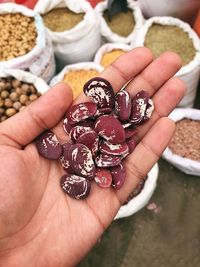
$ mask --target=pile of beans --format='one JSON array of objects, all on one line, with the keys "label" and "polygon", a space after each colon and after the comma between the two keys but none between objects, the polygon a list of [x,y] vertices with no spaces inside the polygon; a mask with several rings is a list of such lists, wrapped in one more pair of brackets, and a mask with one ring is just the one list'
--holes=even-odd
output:
[{"label": "pile of beans", "polygon": [[192,120],[186,118],[176,122],[176,130],[174,135],[169,145],[169,147],[173,152],[174,153],[182,157],[191,159],[196,161],[200,161],[200,121],[196,120]]},{"label": "pile of beans", "polygon": [[71,142],[60,144],[56,135],[51,131],[46,131],[39,136],[36,140],[36,145],[39,153],[44,157],[48,159],[59,159],[66,174],[62,176],[60,183],[63,191],[72,197],[78,199],[84,199],[89,195],[91,187],[91,182],[94,180],[101,188],[107,188],[111,186],[117,190],[121,188],[125,180],[126,172],[122,161],[134,150],[137,144],[135,140],[135,136],[137,132],[136,127],[148,121],[153,111],[153,103],[146,91],[139,91],[132,99],[128,91],[122,90],[115,95],[111,84],[103,78],[95,77],[84,84],[83,92],[93,101],[74,105],[70,107],[63,122],[64,131],[69,135]]},{"label": "pile of beans", "polygon": [[23,82],[16,79],[12,77],[7,77],[9,78],[0,78],[0,120],[1,122],[5,120],[15,114],[19,111],[23,110],[25,107],[35,100],[40,96],[40,92],[39,94],[34,86],[34,85]]},{"label": "pile of beans", "polygon": [[37,34],[35,25],[34,20],[32,17],[28,17],[23,15],[19,13],[15,13],[11,14],[1,14],[0,17],[0,37],[1,35],[0,42],[0,61],[5,61],[24,55],[32,50],[36,43]]}]

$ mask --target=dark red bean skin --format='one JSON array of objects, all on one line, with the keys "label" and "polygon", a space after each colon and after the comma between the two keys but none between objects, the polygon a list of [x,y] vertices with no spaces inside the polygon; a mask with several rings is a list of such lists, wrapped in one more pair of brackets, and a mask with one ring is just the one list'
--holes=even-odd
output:
[{"label": "dark red bean skin", "polygon": [[91,79],[84,85],[84,86],[83,90],[86,95],[87,96],[91,98],[93,102],[95,102],[98,106],[98,108],[113,108],[114,106],[114,101],[115,95],[112,87],[110,83],[106,80],[100,77],[96,77]]},{"label": "dark red bean skin", "polygon": [[99,187],[105,188],[109,188],[111,186],[112,180],[112,176],[109,170],[104,168],[97,168],[96,171],[95,177],[95,181]]},{"label": "dark red bean skin", "polygon": [[130,95],[127,91],[123,90],[119,92],[118,93],[115,97],[115,112],[117,115],[120,121],[128,121],[131,113],[131,99]]},{"label": "dark red bean skin", "polygon": [[68,110],[66,116],[68,120],[68,123],[73,125],[79,123],[79,122],[93,117],[97,110],[97,106],[95,103],[89,102],[84,102],[86,103],[82,103],[71,106]]},{"label": "dark red bean skin", "polygon": [[59,142],[56,136],[52,131],[48,130],[47,130],[37,137],[35,141],[36,146],[39,153],[41,155],[45,158],[54,160],[59,159],[62,153],[62,146]]},{"label": "dark red bean skin", "polygon": [[90,180],[91,180],[94,178],[95,174],[95,166],[94,162],[92,158],[92,154],[91,152],[85,145],[76,143],[78,144],[76,144],[72,145],[69,151],[69,159],[70,165],[72,168],[75,174],[78,175],[85,177]]},{"label": "dark red bean skin", "polygon": [[95,162],[98,168],[99,167],[103,167],[107,168],[119,165],[121,161],[121,157],[119,156],[108,155],[104,154],[102,154],[98,155],[95,159]]},{"label": "dark red bean skin", "polygon": [[72,145],[71,143],[65,143],[62,145],[63,149],[63,153],[60,158],[60,161],[63,168],[67,173],[73,173],[73,170],[71,166],[70,167],[69,156],[69,151]]},{"label": "dark red bean skin", "polygon": [[112,177],[112,186],[117,190],[119,190],[123,185],[124,184],[126,175],[126,171],[124,166],[122,163],[117,166],[110,168],[111,173]]},{"label": "dark red bean skin", "polygon": [[84,199],[89,195],[91,188],[91,182],[86,179],[86,178],[72,174],[72,175],[65,174],[67,175],[63,175],[61,178],[60,184],[63,191],[73,198],[80,200],[78,199]]},{"label": "dark red bean skin", "polygon": [[96,120],[95,125],[95,131],[101,136],[108,141],[113,144],[120,144],[125,142],[125,133],[124,129],[121,124],[119,120],[111,115],[103,115]]}]

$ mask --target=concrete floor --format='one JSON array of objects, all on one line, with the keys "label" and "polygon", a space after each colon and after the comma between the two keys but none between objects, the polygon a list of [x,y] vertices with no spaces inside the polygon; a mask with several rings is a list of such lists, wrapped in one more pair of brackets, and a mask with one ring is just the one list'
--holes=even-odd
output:
[{"label": "concrete floor", "polygon": [[[164,160],[159,159],[159,174],[158,185],[154,194],[150,202],[155,202],[161,211],[156,213],[145,208],[136,214],[127,218],[121,219],[112,223],[112,224],[102,237],[100,241],[78,267],[148,267],[200,267],[200,177],[187,175],[177,169]],[[195,108],[200,108],[200,85],[195,103]]]}]

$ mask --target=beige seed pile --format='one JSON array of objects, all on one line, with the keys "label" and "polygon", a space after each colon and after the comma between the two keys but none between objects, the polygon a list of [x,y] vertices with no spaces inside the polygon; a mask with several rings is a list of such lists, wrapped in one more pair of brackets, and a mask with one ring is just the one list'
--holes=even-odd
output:
[{"label": "beige seed pile", "polygon": [[101,63],[100,64],[105,68],[114,62],[117,58],[125,53],[126,52],[121,49],[115,49],[113,50],[108,52],[104,54],[101,60]]},{"label": "beige seed pile", "polygon": [[84,19],[84,17],[85,13],[75,13],[70,10],[67,8],[55,8],[44,15],[43,18],[45,26],[51,30],[52,31],[57,32],[61,32],[72,29],[73,28]]},{"label": "beige seed pile", "polygon": [[163,52],[168,51],[172,51],[180,55],[181,58],[184,65],[188,64],[195,56],[196,51],[193,44],[192,40],[187,33],[180,28],[176,26],[172,25],[162,25],[154,23],[149,29],[146,35],[144,45],[149,48],[150,48],[153,53],[155,57],[159,57]]},{"label": "beige seed pile", "polygon": [[22,110],[28,105],[39,97],[40,95],[32,84],[30,84],[23,82],[11,77],[7,78],[0,78],[0,122],[1,122],[12,116],[17,113],[17,112]]},{"label": "beige seed pile", "polygon": [[81,70],[72,70],[68,72],[65,74],[63,82],[67,83],[71,88],[72,89],[74,98],[75,98],[83,92],[83,87],[86,82],[92,78],[98,76],[99,72],[93,69],[89,70],[79,69]]},{"label": "beige seed pile", "polygon": [[11,14],[1,14],[0,17],[0,37],[1,35],[0,42],[0,61],[6,61],[26,54],[31,51],[36,44],[36,40],[37,34],[35,25],[34,20],[33,18],[25,16],[19,13],[15,13]]},{"label": "beige seed pile", "polygon": [[177,122],[176,125],[176,130],[174,135],[169,146],[169,147],[173,152],[174,153],[181,156],[185,158],[188,158],[194,160],[200,161],[200,121],[187,119],[183,119],[183,120]]}]

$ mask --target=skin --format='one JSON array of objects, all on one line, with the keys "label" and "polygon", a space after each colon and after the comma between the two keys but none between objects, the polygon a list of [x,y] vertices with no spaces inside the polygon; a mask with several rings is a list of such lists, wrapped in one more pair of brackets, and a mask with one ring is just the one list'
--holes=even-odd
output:
[{"label": "skin", "polygon": [[[75,266],[91,249],[105,230],[111,223],[120,206],[137,184],[140,179],[145,176],[156,162],[169,142],[174,132],[175,127],[173,122],[166,117],[183,97],[185,89],[183,82],[173,76],[181,67],[181,60],[175,53],[166,52],[154,61],[151,53],[147,48],[136,48],[121,57],[99,75],[110,81],[115,91],[117,91],[132,78],[134,80],[128,84],[127,89],[131,95],[135,95],[139,90],[144,89],[150,93],[155,105],[155,109],[151,118],[146,124],[140,127],[139,134],[140,141],[133,153],[125,160],[127,174],[124,186],[118,191],[111,189],[102,189],[93,183],[91,193],[87,199],[79,201],[71,198],[64,194],[59,185],[60,176],[64,173],[58,161],[50,161],[43,158],[38,154],[33,141],[44,129],[52,128],[62,141],[67,139],[63,131],[60,122],[72,102],[72,93],[69,87],[61,83],[57,85],[21,112],[0,124],[0,254],[0,266],[12,267],[17,266],[23,267],[27,266],[32,267],[50,267]],[[82,95],[75,102],[82,102],[88,99]]]}]

